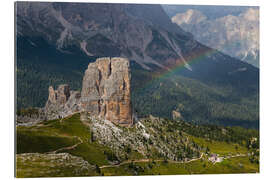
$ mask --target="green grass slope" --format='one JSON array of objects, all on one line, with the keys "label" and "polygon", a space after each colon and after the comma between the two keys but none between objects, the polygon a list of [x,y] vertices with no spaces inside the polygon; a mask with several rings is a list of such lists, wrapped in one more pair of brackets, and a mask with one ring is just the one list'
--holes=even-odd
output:
[{"label": "green grass slope", "polygon": [[101,171],[105,176],[109,176],[132,175],[168,175],[201,174],[220,174],[247,173],[259,173],[259,165],[250,162],[248,157],[234,157],[236,158],[227,159],[219,163],[214,164],[206,159],[199,160],[188,163],[172,163],[163,161],[161,162],[152,161],[148,162],[143,162],[126,164],[120,167],[116,167],[102,168]]},{"label": "green grass slope", "polygon": [[[252,173],[259,172],[259,164],[251,162],[248,154],[250,151],[245,144],[241,145],[236,142],[228,142],[215,140],[211,140],[193,135],[188,135],[188,129],[182,132],[182,135],[188,138],[190,142],[194,142],[203,148],[201,150],[202,157],[187,162],[183,161],[172,161],[153,155],[148,158],[141,154],[131,151],[126,159],[120,160],[119,164],[114,164],[110,163],[115,159],[113,152],[110,148],[100,144],[96,141],[91,141],[91,133],[89,127],[80,121],[80,114],[76,114],[69,117],[40,123],[36,125],[27,127],[25,126],[17,126],[17,132],[16,177],[48,177],[81,176],[120,175],[131,175],[186,174],[201,174],[224,173]],[[215,163],[207,161],[213,152],[222,157],[228,157],[221,162]],[[164,124],[162,128],[168,129],[170,133],[173,133],[173,128],[180,128],[171,121],[168,125]],[[208,146],[209,152],[205,151]],[[243,155],[237,157],[239,154]]]},{"label": "green grass slope", "polygon": [[[35,126],[25,127],[17,127],[17,152],[19,156],[22,153],[46,153],[60,149],[59,153],[63,153],[65,152],[77,157],[81,157],[90,164],[95,164],[99,165],[103,164],[108,164],[108,160],[107,155],[103,153],[105,151],[110,153],[110,149],[95,142],[91,143],[90,138],[91,134],[89,128],[80,121],[80,114],[76,114],[72,116],[61,120],[58,119],[39,124]],[[17,157],[17,170],[21,172],[22,166]],[[75,148],[69,149],[65,149],[65,147],[70,147],[76,144],[78,144]],[[83,143],[79,143],[81,139]],[[34,173],[31,177],[36,175]]]}]

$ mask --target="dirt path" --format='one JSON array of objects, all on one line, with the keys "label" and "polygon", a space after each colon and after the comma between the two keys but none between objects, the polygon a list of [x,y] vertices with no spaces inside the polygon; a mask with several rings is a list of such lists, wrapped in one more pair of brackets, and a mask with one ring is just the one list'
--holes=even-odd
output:
[{"label": "dirt path", "polygon": [[81,141],[71,146],[61,148],[54,151],[48,152],[46,154],[54,153],[54,154],[60,151],[67,150],[75,149],[77,146],[83,143],[82,139],[80,137],[74,136],[75,137],[79,139],[77,140]]},{"label": "dirt path", "polygon": [[[130,160],[124,161],[118,164],[112,165],[104,165],[99,167],[100,169],[104,168],[117,167],[121,166],[125,164],[141,162],[149,162],[153,161],[158,162],[164,161],[165,160],[157,159],[159,160],[147,159],[139,159],[137,160]],[[199,158],[195,158],[188,161],[178,161],[168,160],[168,162],[173,163],[181,164],[188,163],[202,159],[202,158],[204,154],[205,153],[201,153],[200,157]],[[248,155],[245,154],[239,154],[231,156],[227,157],[222,158],[224,159],[228,159],[238,157],[243,157]]]},{"label": "dirt path", "polygon": [[[118,167],[122,165],[127,164],[134,162],[148,162],[152,159],[141,159],[137,160],[130,160],[124,161],[118,164],[110,165],[106,165],[100,166],[101,170],[103,168],[114,167]],[[156,161],[158,161],[157,159]]]},{"label": "dirt path", "polygon": [[223,157],[223,159],[228,159],[238,157],[244,157],[248,155],[246,154],[236,154],[238,155],[226,156],[228,157]]},{"label": "dirt path", "polygon": [[67,116],[59,119],[61,120],[58,122],[62,123],[64,122],[62,121],[68,118],[72,117],[73,114]]},{"label": "dirt path", "polygon": [[[132,163],[143,162],[149,162],[151,161],[160,162],[165,160],[157,159],[159,160],[149,159],[139,159],[137,160],[130,160],[124,161],[121,163],[113,165],[105,165],[98,167],[102,169],[102,168],[117,167],[122,166],[120,165],[128,164],[134,162]],[[199,158],[192,159],[188,161],[178,161],[168,160],[168,162],[173,163],[190,163],[190,162],[198,160],[202,158],[204,154],[203,152]]]}]

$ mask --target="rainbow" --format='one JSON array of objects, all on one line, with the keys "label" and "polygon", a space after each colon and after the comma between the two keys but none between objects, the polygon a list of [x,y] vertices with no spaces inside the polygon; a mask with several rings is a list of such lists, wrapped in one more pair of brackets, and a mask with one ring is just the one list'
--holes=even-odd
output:
[{"label": "rainbow", "polygon": [[218,50],[205,47],[206,48],[202,48],[202,50],[198,50],[189,55],[186,56],[184,60],[179,60],[175,63],[171,65],[167,68],[155,73],[152,75],[152,79],[147,82],[142,86],[134,89],[135,91],[138,90],[146,89],[152,85],[154,83],[158,81],[167,79],[171,77],[174,74],[181,71],[181,70],[186,68],[189,69],[186,67],[187,65],[191,66],[203,60],[206,56],[210,56],[215,53],[218,52],[216,51]]}]

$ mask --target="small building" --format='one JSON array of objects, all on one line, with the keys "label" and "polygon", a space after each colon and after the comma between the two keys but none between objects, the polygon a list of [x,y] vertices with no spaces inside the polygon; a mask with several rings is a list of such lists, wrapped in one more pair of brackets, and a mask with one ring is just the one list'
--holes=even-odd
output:
[{"label": "small building", "polygon": [[211,155],[208,159],[209,161],[213,163],[222,162],[223,161],[223,157],[220,157],[216,154],[211,154]]}]

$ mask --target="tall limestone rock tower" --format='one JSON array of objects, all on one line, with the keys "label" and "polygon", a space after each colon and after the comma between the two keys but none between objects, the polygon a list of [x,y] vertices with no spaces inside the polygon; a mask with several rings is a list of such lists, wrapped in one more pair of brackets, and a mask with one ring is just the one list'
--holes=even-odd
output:
[{"label": "tall limestone rock tower", "polygon": [[84,76],[83,80],[81,96],[81,105],[82,111],[89,112],[91,116],[103,118],[119,125],[128,126],[133,124],[132,111],[130,82],[131,78],[130,71],[130,65],[128,60],[124,58],[99,58],[93,63],[89,64]]}]

